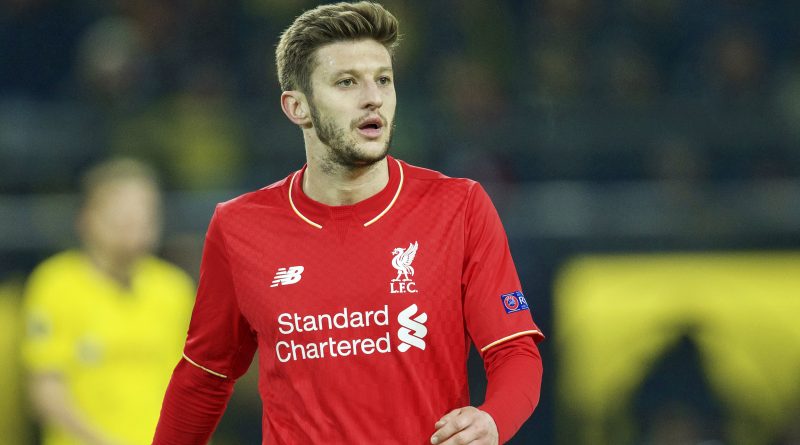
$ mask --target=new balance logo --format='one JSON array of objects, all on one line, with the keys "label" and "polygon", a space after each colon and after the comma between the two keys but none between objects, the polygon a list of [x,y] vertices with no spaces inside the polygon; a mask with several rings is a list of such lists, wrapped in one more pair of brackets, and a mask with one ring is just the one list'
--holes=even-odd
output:
[{"label": "new balance logo", "polygon": [[276,287],[280,285],[287,285],[294,284],[300,281],[304,270],[304,266],[292,266],[288,268],[279,268],[272,282],[271,287]]},{"label": "new balance logo", "polygon": [[428,333],[426,326],[424,324],[427,320],[427,314],[423,312],[412,319],[412,317],[417,314],[418,308],[416,304],[413,304],[398,314],[398,323],[402,326],[398,331],[398,339],[402,342],[398,347],[399,352],[407,352],[412,346],[424,350],[427,345],[423,339]]}]

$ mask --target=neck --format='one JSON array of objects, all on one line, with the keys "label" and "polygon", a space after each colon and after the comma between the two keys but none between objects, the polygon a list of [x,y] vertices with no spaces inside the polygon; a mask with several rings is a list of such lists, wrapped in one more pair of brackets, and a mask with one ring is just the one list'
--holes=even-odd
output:
[{"label": "neck", "polygon": [[108,254],[98,249],[94,249],[87,247],[85,251],[96,268],[102,273],[117,282],[122,286],[128,288],[131,283],[132,271],[134,260],[119,258],[113,255]]},{"label": "neck", "polygon": [[309,158],[308,165],[303,178],[303,190],[307,196],[315,201],[331,206],[351,205],[369,198],[377,194],[388,184],[389,178],[388,162],[386,158],[368,166],[351,168],[340,166],[332,167]]}]

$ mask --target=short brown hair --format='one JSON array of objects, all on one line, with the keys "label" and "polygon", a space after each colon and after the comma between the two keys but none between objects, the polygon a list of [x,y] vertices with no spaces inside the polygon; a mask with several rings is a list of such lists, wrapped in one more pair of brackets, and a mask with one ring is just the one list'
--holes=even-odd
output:
[{"label": "short brown hair", "polygon": [[319,6],[300,15],[282,34],[276,50],[276,59],[278,78],[282,91],[298,90],[311,95],[311,74],[315,66],[314,54],[317,49],[327,44],[341,41],[365,39],[372,39],[384,45],[391,55],[398,42],[398,21],[391,13],[378,3],[363,1],[356,3],[339,3]]},{"label": "short brown hair", "polygon": [[120,157],[110,159],[95,165],[88,170],[81,178],[81,186],[83,194],[84,205],[103,187],[107,184],[121,180],[137,180],[151,184],[156,188],[160,187],[157,174],[154,169],[144,162],[132,158]]}]

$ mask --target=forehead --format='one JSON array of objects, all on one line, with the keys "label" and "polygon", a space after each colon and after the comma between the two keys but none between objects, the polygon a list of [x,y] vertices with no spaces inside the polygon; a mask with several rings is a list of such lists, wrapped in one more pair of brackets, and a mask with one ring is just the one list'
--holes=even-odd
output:
[{"label": "forehead", "polygon": [[312,73],[312,77],[320,76],[325,77],[341,71],[353,71],[364,72],[375,71],[387,67],[392,68],[392,61],[389,51],[380,43],[371,39],[350,41],[342,41],[328,44],[321,47],[315,52],[315,67]]},{"label": "forehead", "polygon": [[[126,177],[101,182],[88,191],[87,198],[87,203],[91,206],[107,206],[119,202],[124,202],[139,198],[149,201],[157,198],[159,194],[158,189],[155,184],[150,181],[143,178]],[[119,198],[124,195],[124,199]]]}]

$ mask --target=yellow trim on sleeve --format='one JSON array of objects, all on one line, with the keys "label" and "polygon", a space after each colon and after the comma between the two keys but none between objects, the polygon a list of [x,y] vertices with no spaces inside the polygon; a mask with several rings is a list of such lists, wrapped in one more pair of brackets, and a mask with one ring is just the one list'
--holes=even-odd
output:
[{"label": "yellow trim on sleeve", "polygon": [[290,180],[289,189],[289,193],[288,191],[290,205],[294,212],[304,221],[310,225],[318,229],[322,229],[321,225],[312,221],[306,217],[298,210],[293,201],[292,193],[293,185],[296,176],[298,172],[295,172],[292,176]]},{"label": "yellow trim on sleeve", "polygon": [[480,351],[484,352],[492,347],[519,337],[530,335],[536,335],[534,334],[543,335],[539,330],[527,330],[529,331],[524,331],[513,334],[500,339],[493,342],[483,347]]},{"label": "yellow trim on sleeve", "polygon": [[183,358],[187,360],[188,362],[196,367],[213,375],[219,377],[227,379],[228,378],[226,375],[213,371],[198,364],[191,359],[184,353],[183,354]]},{"label": "yellow trim on sleeve", "polygon": [[404,179],[404,174],[403,170],[402,165],[399,161],[395,159],[398,165],[400,174],[400,180],[395,194],[393,198],[386,208],[379,214],[375,217],[362,225],[366,227],[372,224],[378,220],[388,212],[392,207],[396,201],[399,195],[403,185]]}]

